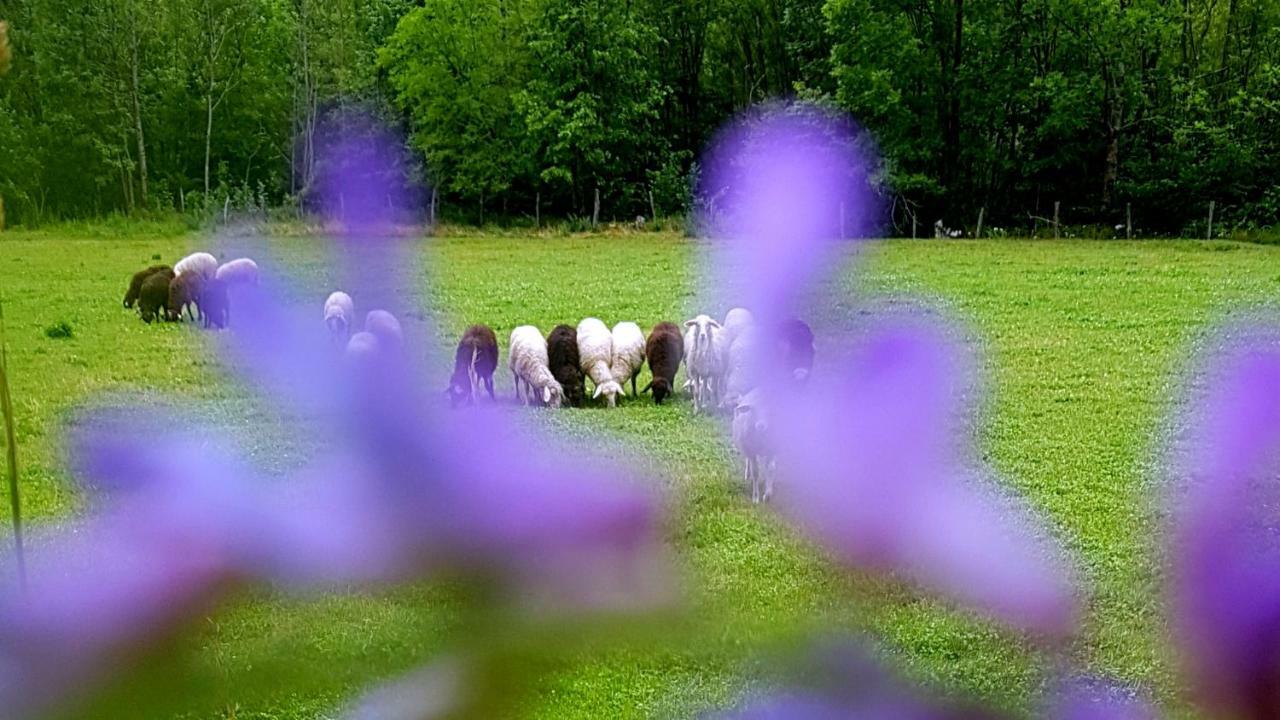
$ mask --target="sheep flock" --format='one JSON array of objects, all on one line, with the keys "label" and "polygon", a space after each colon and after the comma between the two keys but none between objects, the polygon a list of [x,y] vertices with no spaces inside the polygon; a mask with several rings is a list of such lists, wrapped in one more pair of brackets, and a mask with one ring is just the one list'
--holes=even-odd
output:
[{"label": "sheep flock", "polygon": [[[679,389],[691,397],[694,414],[728,414],[734,447],[743,458],[743,479],[751,486],[753,502],[768,501],[772,493],[768,403],[761,389],[768,373],[783,373],[777,380],[797,388],[807,384],[814,362],[814,334],[804,321],[792,319],[765,327],[745,308],[733,308],[721,320],[701,313],[679,325],[669,321],[658,322],[646,335],[637,322],[621,321],[610,327],[599,318],[587,317],[574,326],[562,323],[545,335],[534,325],[517,326],[509,336],[507,365],[514,381],[516,403],[549,408],[581,408],[592,402],[615,409],[621,397],[650,394],[658,406],[677,394],[676,377],[683,362],[687,379]],[[144,322],[201,320],[206,328],[226,328],[230,322],[232,291],[238,286],[257,285],[260,271],[253,259],[239,258],[220,264],[212,254],[200,252],[187,256],[172,267],[156,264],[132,275],[124,300],[125,308],[135,308]],[[335,349],[354,367],[384,354],[402,352],[405,340],[398,318],[384,309],[372,309],[359,318],[353,297],[337,290],[325,298],[321,319]],[[478,323],[467,328],[456,346],[454,367],[446,393],[453,408],[475,404],[483,392],[495,403],[494,376],[500,364],[497,337],[492,328]],[[647,361],[653,379],[638,391],[636,382]]]}]

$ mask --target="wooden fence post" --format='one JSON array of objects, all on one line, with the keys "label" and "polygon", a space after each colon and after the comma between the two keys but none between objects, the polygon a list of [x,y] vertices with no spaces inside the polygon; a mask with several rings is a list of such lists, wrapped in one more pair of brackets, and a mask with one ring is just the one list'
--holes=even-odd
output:
[{"label": "wooden fence post", "polygon": [[656,205],[652,188],[650,187],[648,190],[648,196],[651,212],[650,221],[656,221],[657,219]]},{"label": "wooden fence post", "polygon": [[1131,203],[1126,203],[1126,240],[1132,240],[1132,224]]},{"label": "wooden fence post", "polygon": [[985,206],[980,208],[975,235],[975,238],[981,238],[984,220],[985,212]]},{"label": "wooden fence post", "polygon": [[1216,201],[1211,200],[1209,204],[1208,226],[1207,233],[1207,239],[1212,240],[1213,238],[1213,226]]},{"label": "wooden fence post", "polygon": [[540,229],[541,228],[540,215],[540,209],[541,199],[540,190],[536,192],[535,199],[535,219],[536,227]]},{"label": "wooden fence post", "polygon": [[917,227],[918,219],[916,214],[913,210],[912,215],[912,239],[915,240],[917,239]]},{"label": "wooden fence post", "polygon": [[594,198],[594,205],[592,219],[592,228],[593,230],[598,228],[600,208],[600,191],[598,185],[595,189]]},{"label": "wooden fence post", "polygon": [[1054,236],[1055,240],[1060,238],[1060,201],[1054,201],[1054,214],[1053,218],[1054,232]]},{"label": "wooden fence post", "polygon": [[429,205],[428,221],[431,226],[435,226],[437,219],[436,211],[437,205],[438,191],[439,190],[433,187]]}]

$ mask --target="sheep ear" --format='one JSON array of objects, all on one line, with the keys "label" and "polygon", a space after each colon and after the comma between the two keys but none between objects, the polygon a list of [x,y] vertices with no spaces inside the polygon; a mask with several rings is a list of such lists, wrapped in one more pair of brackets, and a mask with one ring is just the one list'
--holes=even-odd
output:
[{"label": "sheep ear", "polygon": [[551,391],[549,386],[543,387],[543,402],[549,404],[551,401],[552,396]]},{"label": "sheep ear", "polygon": [[685,328],[690,328],[696,325],[696,320],[687,320],[684,324]]},{"label": "sheep ear", "polygon": [[593,399],[597,399],[601,396],[603,392],[603,388],[600,386],[596,386],[594,393],[592,397]]},{"label": "sheep ear", "polygon": [[718,329],[722,329],[721,323],[713,319],[709,320],[708,324],[713,327]]},{"label": "sheep ear", "polygon": [[651,382],[645,386],[641,392],[642,393],[648,393],[651,391],[653,383]]}]

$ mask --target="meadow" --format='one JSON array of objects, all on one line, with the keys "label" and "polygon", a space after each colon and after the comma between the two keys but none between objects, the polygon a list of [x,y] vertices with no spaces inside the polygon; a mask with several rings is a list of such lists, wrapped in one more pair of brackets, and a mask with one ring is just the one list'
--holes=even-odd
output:
[{"label": "meadow", "polygon": [[[1170,654],[1161,596],[1158,444],[1192,348],[1225,316],[1269,304],[1280,291],[1280,248],[1223,242],[1151,241],[890,240],[870,243],[849,263],[839,287],[850,313],[877,296],[912,297],[945,310],[978,340],[988,393],[976,424],[978,448],[1012,490],[1026,498],[1079,561],[1088,594],[1085,630],[1062,654],[1083,668],[1146,689],[1173,709],[1181,707],[1176,661]],[[768,657],[818,633],[835,630],[874,637],[909,675],[1016,710],[1028,708],[1053,661],[1031,652],[1025,640],[895,583],[839,570],[748,500],[729,446],[709,419],[693,417],[687,398],[658,408],[644,397],[613,411],[595,408],[556,413],[529,411],[530,419],[571,437],[640,452],[668,498],[667,535],[693,584],[680,611],[655,630],[609,643],[586,639],[550,659],[526,709],[537,718],[682,717],[730,700],[764,674]],[[0,235],[0,278],[27,517],[53,523],[83,511],[87,503],[63,461],[63,432],[86,404],[120,401],[158,406],[177,402],[236,437],[264,467],[287,467],[307,454],[281,417],[225,371],[213,349],[220,339],[191,325],[145,325],[119,304],[130,274],[158,257],[169,263],[204,243],[202,236],[160,228],[109,232],[75,229]],[[243,592],[183,641],[175,661],[141,679],[154,702],[146,717],[325,718],[370,681],[402,671],[456,645],[467,607],[448,582],[405,589],[293,598],[260,589]],[[449,345],[468,323],[486,322],[504,343],[512,327],[530,322],[545,330],[590,315],[642,325],[688,317],[694,296],[694,242],[661,233],[536,236],[455,234],[423,242],[418,322],[432,317]],[[316,297],[316,312],[335,277],[318,240],[277,232],[262,241],[262,254],[276,254],[290,265],[299,291]],[[502,364],[497,389],[509,399],[512,379]],[[180,680],[175,691],[159,692],[158,676]]]}]

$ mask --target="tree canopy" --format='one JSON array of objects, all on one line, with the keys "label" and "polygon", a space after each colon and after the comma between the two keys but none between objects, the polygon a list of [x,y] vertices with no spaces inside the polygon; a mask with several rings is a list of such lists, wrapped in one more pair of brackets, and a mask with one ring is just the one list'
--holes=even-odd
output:
[{"label": "tree canopy", "polygon": [[1214,200],[1224,229],[1270,227],[1280,219],[1280,7],[1274,0],[281,0],[0,0],[0,18],[9,22],[12,68],[0,83],[0,187],[10,222],[31,223],[117,212],[277,204],[304,198],[315,171],[315,132],[333,113],[358,106],[402,128],[447,208],[469,220],[526,215],[588,216],[599,192],[605,217],[683,213],[700,151],[715,130],[741,110],[763,100],[799,97],[851,113],[881,152],[877,178],[900,227],[911,211],[926,224],[970,225],[981,208],[991,224],[1025,227],[1059,203],[1073,223],[1121,223],[1129,206],[1144,229],[1165,232],[1195,230]]}]

